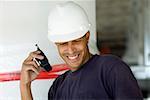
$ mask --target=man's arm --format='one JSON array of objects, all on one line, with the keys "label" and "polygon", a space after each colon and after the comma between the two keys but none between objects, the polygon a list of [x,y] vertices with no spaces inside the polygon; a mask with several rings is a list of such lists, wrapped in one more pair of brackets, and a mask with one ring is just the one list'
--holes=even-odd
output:
[{"label": "man's arm", "polygon": [[35,58],[39,59],[43,59],[44,57],[38,54],[40,54],[40,51],[34,51],[36,52],[31,52],[30,54],[24,62],[23,61],[21,72],[20,81],[20,85],[21,99],[24,100],[33,100],[31,89],[31,82],[36,79],[36,78],[38,75],[40,71],[40,68],[37,64],[33,59]]},{"label": "man's arm", "polygon": [[123,62],[119,61],[121,62],[119,62],[115,64],[114,65],[110,73],[110,75],[113,77],[110,77],[111,84],[112,82],[114,83],[113,86],[115,86],[114,89],[113,93],[114,91],[115,95],[114,93],[115,96],[115,99],[119,100],[121,99],[125,100],[130,99],[143,100],[142,92],[141,91],[139,86],[138,85],[137,81],[128,65]]},{"label": "man's arm", "polygon": [[21,96],[21,100],[33,100],[32,94],[31,91],[31,84],[28,85],[20,84],[20,88]]}]

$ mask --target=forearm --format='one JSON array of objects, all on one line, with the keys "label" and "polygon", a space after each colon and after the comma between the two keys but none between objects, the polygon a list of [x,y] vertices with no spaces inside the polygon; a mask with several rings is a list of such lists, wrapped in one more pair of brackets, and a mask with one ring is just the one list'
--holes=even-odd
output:
[{"label": "forearm", "polygon": [[27,84],[20,84],[21,98],[21,100],[33,100],[31,89],[31,84],[25,85]]}]

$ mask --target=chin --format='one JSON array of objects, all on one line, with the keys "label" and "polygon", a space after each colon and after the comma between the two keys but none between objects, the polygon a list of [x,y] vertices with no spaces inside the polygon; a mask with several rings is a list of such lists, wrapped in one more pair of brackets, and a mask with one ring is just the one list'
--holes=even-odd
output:
[{"label": "chin", "polygon": [[76,63],[73,64],[67,63],[70,68],[73,69],[78,70],[76,69],[80,68],[81,64],[81,63],[74,64]]}]

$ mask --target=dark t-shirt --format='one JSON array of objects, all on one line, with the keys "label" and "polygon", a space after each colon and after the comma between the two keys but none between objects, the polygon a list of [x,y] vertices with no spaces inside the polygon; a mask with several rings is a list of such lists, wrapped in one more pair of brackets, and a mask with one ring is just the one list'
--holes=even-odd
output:
[{"label": "dark t-shirt", "polygon": [[48,95],[48,99],[51,100],[109,100],[142,100],[142,94],[140,90],[136,80],[131,71],[128,65],[126,64],[117,57],[116,56],[108,55],[103,56],[99,55],[93,55],[80,69],[74,72],[68,71],[61,75],[57,78],[56,79],[50,89]]}]

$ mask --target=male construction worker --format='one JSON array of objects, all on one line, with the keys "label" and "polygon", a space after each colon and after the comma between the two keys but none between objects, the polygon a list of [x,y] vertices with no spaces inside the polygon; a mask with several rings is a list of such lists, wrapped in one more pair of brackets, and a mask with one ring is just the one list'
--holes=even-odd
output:
[{"label": "male construction worker", "polygon": [[[89,51],[88,45],[90,34],[90,24],[87,15],[84,10],[77,4],[73,2],[67,2],[58,5],[50,12],[49,17],[49,22],[48,29],[49,27],[48,36],[49,40],[56,44],[60,55],[62,59],[63,59],[70,69],[70,70],[56,78],[49,90],[48,95],[48,100],[142,100],[142,94],[135,78],[128,65],[118,58],[118,57],[110,55],[103,55],[91,54]],[[40,51],[35,51],[30,53],[30,54],[23,63],[22,65],[20,85],[21,93],[22,100],[31,100],[33,99],[31,91],[31,83],[37,76],[40,72],[40,68],[37,64],[33,59],[35,58],[39,59],[43,59],[43,56],[40,55]]]}]

